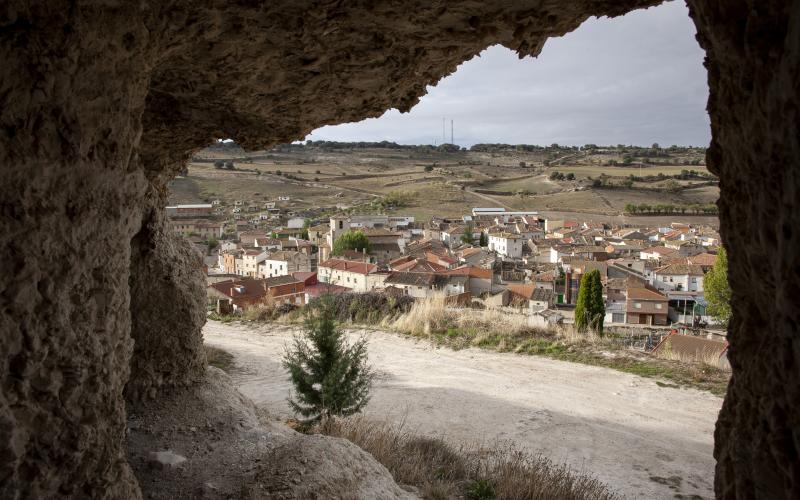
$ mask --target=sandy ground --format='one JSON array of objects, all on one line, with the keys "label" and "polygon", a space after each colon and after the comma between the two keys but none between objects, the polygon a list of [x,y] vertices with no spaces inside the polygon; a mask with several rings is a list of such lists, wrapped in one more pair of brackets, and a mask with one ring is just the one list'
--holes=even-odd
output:
[{"label": "sandy ground", "polygon": [[[488,445],[510,442],[519,449],[539,453],[557,462],[566,462],[576,470],[592,474],[629,498],[673,498],[677,494],[713,498],[713,427],[723,400],[706,392],[657,386],[655,381],[607,369],[546,359],[541,357],[499,353],[471,349],[455,351],[389,333],[357,330],[350,333],[368,335],[370,362],[379,374],[366,412],[368,416],[405,422],[406,429],[420,433],[440,435],[452,441],[479,442]],[[242,392],[281,421],[292,416],[286,400],[292,390],[280,362],[285,346],[297,329],[279,325],[256,326],[209,321],[204,330],[206,343],[227,350],[236,357],[237,370],[232,376]]]}]

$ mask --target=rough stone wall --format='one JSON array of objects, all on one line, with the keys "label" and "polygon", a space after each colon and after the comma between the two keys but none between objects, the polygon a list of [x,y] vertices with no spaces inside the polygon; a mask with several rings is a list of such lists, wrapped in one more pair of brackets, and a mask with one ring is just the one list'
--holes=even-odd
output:
[{"label": "rough stone wall", "polygon": [[215,138],[230,137],[251,150],[301,138],[319,126],[379,116],[392,107],[407,112],[426,92],[427,88],[490,45],[501,44],[523,55],[538,55],[548,37],[565,35],[593,15],[621,15],[636,8],[659,4],[663,0],[501,0],[488,2],[475,0],[433,0],[344,2],[299,0],[266,2],[240,2],[233,6],[211,2],[174,2],[158,27],[168,48],[161,53],[152,74],[151,87],[144,118],[144,163],[159,171],[165,163],[182,161],[188,153]]},{"label": "rough stone wall", "polygon": [[[342,5],[326,2],[93,2],[11,0],[0,9],[0,59],[3,63],[0,97],[0,158],[5,176],[0,186],[0,321],[0,498],[51,496],[134,498],[140,493],[119,448],[124,429],[123,391],[132,364],[135,376],[129,394],[139,397],[157,387],[186,384],[197,366],[199,338],[190,336],[198,321],[192,305],[196,286],[172,301],[190,323],[174,337],[146,316],[165,318],[163,304],[150,303],[139,291],[149,278],[161,298],[182,290],[192,275],[183,265],[159,265],[155,259],[160,254],[184,261],[179,249],[164,237],[157,196],[188,154],[217,137],[234,137],[249,146],[264,146],[300,137],[319,125],[376,116],[393,105],[407,111],[431,84],[491,43],[503,43],[525,55],[537,53],[548,36],[568,33],[591,14],[619,14],[657,0],[552,2],[371,2]],[[136,319],[134,334],[140,342],[132,361],[131,306]],[[165,363],[165,356],[190,358],[184,365]],[[137,253],[131,263],[131,243]]]},{"label": "rough stone wall", "polygon": [[201,330],[206,320],[206,283],[201,255],[186,238],[172,232],[167,224],[162,203],[158,203],[146,215],[140,231],[131,241],[130,286],[131,335],[134,342],[130,378],[125,389],[126,399],[132,404],[157,397],[162,390],[189,386],[201,378],[205,370],[205,359]]},{"label": "rough stone wall", "polygon": [[20,2],[19,6],[4,3],[0,10],[0,165],[3,173],[0,182],[0,498],[135,498],[140,490],[120,449],[125,424],[122,391],[128,377],[132,342],[129,334],[128,279],[130,240],[140,225],[139,207],[147,187],[136,153],[148,80],[143,59],[149,55],[132,53],[123,42],[123,33],[145,34],[144,24],[106,12],[86,12],[79,17],[92,20],[92,28],[79,27],[76,11],[42,2]]},{"label": "rough stone wall", "polygon": [[732,378],[715,433],[716,489],[717,498],[800,498],[800,293],[800,1],[712,2],[689,0],[690,8],[699,32],[698,39],[706,51],[710,90],[709,106],[713,137],[707,160],[709,168],[720,176],[721,198],[719,202],[722,237],[729,251],[729,277],[733,292],[734,317],[729,332]]},{"label": "rough stone wall", "polygon": [[[217,137],[232,137],[252,149],[299,138],[318,126],[379,115],[389,108],[410,109],[430,85],[488,46],[499,42],[523,55],[537,55],[548,37],[564,35],[591,15],[617,15],[661,0],[391,1],[358,2],[302,1],[248,2],[243,1],[85,2],[11,0],[0,9],[0,160],[4,174],[0,189],[0,388],[0,497],[137,497],[138,489],[120,450],[124,421],[123,388],[133,365],[130,393],[140,397],[154,389],[189,383],[199,363],[195,279],[188,256],[165,236],[162,213],[164,183],[190,153]],[[713,139],[708,165],[722,176],[722,234],[728,244],[737,314],[731,333],[733,380],[717,429],[718,493],[721,497],[798,496],[798,357],[798,159],[798,1],[716,2],[689,0],[701,41],[708,53]],[[168,337],[177,322],[152,322],[147,314],[169,321],[165,308],[141,294],[148,280],[159,288],[157,296],[172,301],[189,326]],[[138,347],[132,361],[131,310]],[[189,360],[171,365],[166,353]],[[159,263],[158,255],[173,257],[174,264]]]}]

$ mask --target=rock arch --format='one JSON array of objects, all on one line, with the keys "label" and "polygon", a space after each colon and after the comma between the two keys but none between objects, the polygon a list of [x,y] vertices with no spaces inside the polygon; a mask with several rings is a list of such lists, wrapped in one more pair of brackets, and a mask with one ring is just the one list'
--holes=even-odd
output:
[{"label": "rock arch", "polygon": [[[190,154],[216,137],[234,137],[247,147],[263,147],[301,137],[318,126],[376,116],[391,107],[409,110],[430,85],[485,47],[499,42],[523,55],[537,55],[548,37],[565,35],[591,15],[619,15],[661,0],[588,1],[400,2],[134,2],[73,4],[65,1],[26,2],[11,0],[0,15],[0,60],[5,61],[0,89],[0,157],[4,174],[0,189],[0,328],[0,497],[28,496],[136,497],[139,489],[121,450],[125,410],[123,388],[132,402],[196,380],[202,367],[198,275],[191,262],[163,231],[164,184]],[[797,172],[800,155],[800,1],[720,2],[688,0],[709,73],[712,135],[707,165],[721,177],[721,220],[723,237],[730,250],[731,280],[737,314],[730,331],[733,378],[716,431],[717,495],[727,498],[800,496],[800,351],[798,293],[800,278],[800,177]],[[170,296],[179,307],[164,308]]]}]

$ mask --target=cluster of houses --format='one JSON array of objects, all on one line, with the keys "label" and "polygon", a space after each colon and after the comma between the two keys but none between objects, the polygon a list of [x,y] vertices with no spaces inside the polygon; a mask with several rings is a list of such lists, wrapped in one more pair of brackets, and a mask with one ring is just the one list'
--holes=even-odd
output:
[{"label": "cluster of houses", "polygon": [[[675,222],[664,227],[618,227],[585,221],[544,219],[536,212],[515,212],[497,208],[475,208],[469,214],[453,218],[436,217],[422,224],[411,217],[380,215],[338,216],[320,221],[303,217],[303,224],[285,217],[270,230],[242,227],[233,239],[221,240],[214,255],[208,257],[209,298],[228,300],[235,309],[266,301],[300,306],[321,293],[376,292],[420,298],[445,296],[454,303],[484,307],[508,308],[524,314],[542,314],[551,319],[570,315],[578,296],[582,275],[597,269],[603,280],[607,325],[661,325],[680,324],[696,327],[713,322],[705,312],[703,276],[714,264],[720,237],[714,229]],[[351,231],[361,231],[370,242],[369,250],[348,250],[333,256],[335,240]],[[186,220],[175,218],[176,231]]]}]

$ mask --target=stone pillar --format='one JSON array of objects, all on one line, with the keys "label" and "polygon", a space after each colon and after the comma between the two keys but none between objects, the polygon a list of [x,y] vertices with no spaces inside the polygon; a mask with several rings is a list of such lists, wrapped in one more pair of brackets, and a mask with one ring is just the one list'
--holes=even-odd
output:
[{"label": "stone pillar", "polygon": [[721,196],[719,201],[722,237],[729,254],[729,278],[733,293],[734,316],[728,334],[733,375],[715,432],[715,456],[717,463],[715,487],[718,498],[800,498],[800,292],[800,1],[793,0],[709,2],[688,0],[698,31],[698,40],[706,50],[710,92],[709,105],[713,137],[707,160],[709,168],[720,176]]},{"label": "stone pillar", "polygon": [[131,294],[131,333],[134,343],[130,379],[126,388],[126,398],[133,403],[157,397],[159,390],[187,386],[202,379],[205,363],[201,329],[206,319],[206,295],[202,256],[186,238],[171,231],[164,217],[163,204],[159,202],[157,207],[149,211],[140,231],[131,242],[130,286]]},{"label": "stone pillar", "polygon": [[[53,2],[12,2],[0,8],[0,59],[3,65],[0,89],[0,366],[0,498],[139,498],[141,493],[122,452],[125,421],[123,389],[128,378],[131,351],[128,273],[131,239],[139,227],[148,183],[140,170],[137,149],[142,130],[140,117],[148,90],[146,24],[121,5],[114,12]],[[78,12],[91,22],[77,20]]]},{"label": "stone pillar", "polygon": [[144,177],[129,173],[110,162],[75,158],[11,160],[6,156],[1,162],[5,176],[0,184],[1,213],[0,257],[0,383],[0,498],[137,498],[140,492],[121,447],[125,426],[125,407],[122,397],[133,344],[129,335],[128,276],[129,241],[139,221],[135,215],[145,186]]}]

